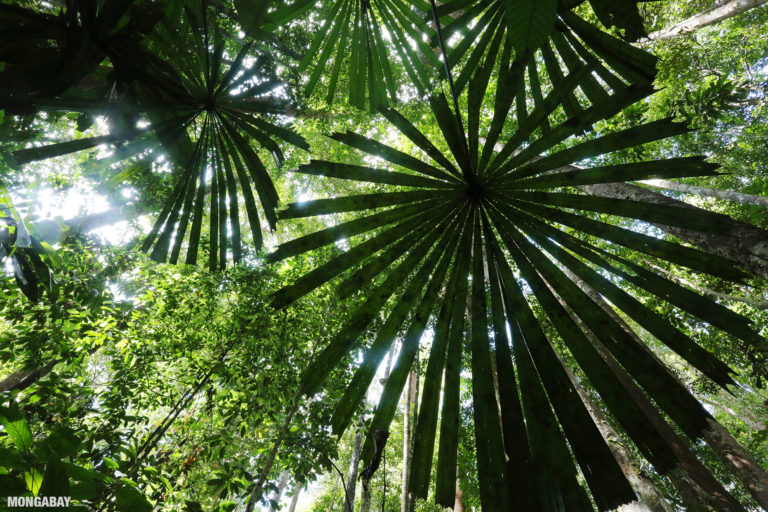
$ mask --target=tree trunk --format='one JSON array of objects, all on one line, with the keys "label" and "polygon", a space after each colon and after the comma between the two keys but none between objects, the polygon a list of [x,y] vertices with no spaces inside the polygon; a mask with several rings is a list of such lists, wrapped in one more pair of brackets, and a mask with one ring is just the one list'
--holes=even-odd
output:
[{"label": "tree trunk", "polygon": [[[686,441],[679,436],[630,376],[621,368],[619,364],[596,337],[570,309],[566,307],[575,322],[581,326],[587,337],[593,344],[610,369],[652,425],[657,434],[666,444],[680,463],[666,475],[679,493],[688,512],[744,512],[744,509],[711,474],[690,449]],[[623,320],[598,293],[566,268],[565,273],[598,305],[604,310],[643,347],[648,348]]]},{"label": "tree trunk", "polygon": [[62,361],[62,359],[57,359],[49,362],[45,365],[39,368],[29,371],[19,371],[15,372],[0,382],[0,393],[8,391],[19,390],[25,389],[50,373],[55,365]]},{"label": "tree trunk", "polygon": [[[753,275],[768,280],[768,231],[731,218],[728,222],[731,227],[731,236],[709,234],[673,226],[656,225],[661,229],[705,251],[740,263],[743,269]],[[700,210],[700,208],[653,191],[627,183],[606,183],[608,184],[585,185],[577,187],[588,194],[602,197],[626,199],[661,205],[683,207]],[[543,174],[551,174],[564,171],[582,170],[576,165],[566,165],[558,169]],[[500,151],[501,147],[497,144],[493,150]],[[538,160],[542,156],[537,156],[530,161]],[[768,0],[762,0],[760,4],[768,2]]]},{"label": "tree trunk", "polygon": [[[370,512],[371,500],[370,480],[372,476],[372,472],[370,475],[364,470],[360,477],[361,479],[362,488],[361,493],[360,512]],[[395,349],[394,342],[389,350],[387,363],[384,375],[380,380],[380,384],[384,386],[389,378],[393,356]],[[375,441],[376,439],[376,433],[380,431],[376,431],[373,435]],[[373,446],[377,446],[375,442]],[[383,441],[386,442],[386,437]]]},{"label": "tree trunk", "polygon": [[[706,252],[729,259],[740,264],[743,270],[768,281],[768,231],[734,219],[729,219],[727,222],[731,229],[730,236],[717,235],[695,231],[679,227],[655,224],[659,228],[689,243]],[[653,191],[628,183],[608,183],[602,184],[577,186],[578,188],[588,194],[602,197],[633,200],[647,203],[687,208],[697,210],[703,209]],[[558,169],[544,173],[551,174],[559,172],[580,170],[583,168],[573,165],[566,165]],[[536,161],[539,156],[530,161]]]},{"label": "tree trunk", "polygon": [[346,493],[344,511],[347,512],[353,512],[356,492],[357,475],[362,447],[363,432],[362,428],[358,427],[355,433],[353,447],[346,483]]},{"label": "tree trunk", "polygon": [[296,507],[298,502],[299,496],[302,490],[303,486],[302,482],[298,482],[294,491],[291,501],[287,510],[287,512],[295,512]]},{"label": "tree trunk", "polygon": [[768,197],[737,192],[735,191],[714,189],[666,180],[655,179],[641,182],[654,188],[666,189],[693,195],[709,197],[738,203],[748,205],[752,205],[768,207]]},{"label": "tree trunk", "polygon": [[290,475],[287,471],[283,471],[280,475],[277,487],[278,488],[270,493],[270,501],[267,512],[275,512],[279,508],[279,504],[281,500],[282,494],[288,482]]},{"label": "tree trunk", "polygon": [[455,502],[453,508],[453,512],[465,512],[466,508],[463,501],[463,492],[460,487],[460,481],[457,475],[456,483]]},{"label": "tree trunk", "polygon": [[395,343],[393,342],[390,347],[388,351],[386,367],[385,366],[384,376],[379,380],[380,386],[385,386],[390,374],[393,357],[395,350]]},{"label": "tree trunk", "polygon": [[618,433],[613,429],[604,413],[598,406],[572,373],[567,365],[563,365],[568,376],[585,405],[589,413],[618,463],[636,494],[639,500],[629,504],[623,505],[617,509],[617,512],[673,512],[673,510],[648,476],[643,476],[636,470],[629,452],[625,447]]},{"label": "tree trunk", "polygon": [[[330,508],[329,512],[333,512],[335,509],[336,501],[336,497],[338,492],[339,486],[339,482],[340,480],[334,477],[333,478],[334,486],[331,495],[331,499]],[[343,504],[342,506],[342,512],[343,510]]]},{"label": "tree trunk", "polygon": [[[740,302],[754,307],[758,309],[768,309],[768,301],[757,298],[751,295],[747,297],[736,296],[731,294],[718,292],[710,289],[701,287],[673,273],[668,270],[650,263],[651,267],[660,273],[664,274],[671,280],[682,283],[704,295],[719,298],[730,301]],[[743,288],[741,291],[744,292]]]},{"label": "tree trunk", "polygon": [[265,483],[286,433],[290,425],[293,416],[298,408],[298,397],[296,397],[293,404],[287,414],[277,438],[274,443],[267,460],[251,493],[246,508],[246,512],[253,512],[256,504],[261,498],[264,483]]},{"label": "tree trunk", "polygon": [[370,512],[371,499],[370,482],[364,479],[362,482],[362,487],[360,508],[360,512]]},{"label": "tree trunk", "polygon": [[744,509],[711,474],[702,464],[690,450],[687,444],[666,421],[637,386],[612,359],[609,353],[602,354],[614,373],[621,381],[634,400],[654,426],[657,433],[666,443],[681,463],[668,473],[667,477],[679,493],[686,507],[686,510],[693,511],[722,512],[727,511],[734,512],[738,511],[744,512]]},{"label": "tree trunk", "polygon": [[[736,220],[729,220],[730,236],[709,234],[678,227],[662,225],[658,227],[706,252],[729,259],[740,264],[745,271],[768,280],[768,231],[756,227]],[[683,202],[635,185],[623,183],[609,183],[596,185],[586,185],[578,187],[589,194],[602,197],[626,199],[655,204],[701,210],[696,207]],[[579,168],[568,165],[567,170]]]},{"label": "tree trunk", "polygon": [[696,395],[699,400],[712,406],[720,409],[737,420],[743,422],[750,428],[756,431],[765,430],[768,426],[768,416],[759,417],[749,411],[734,405],[740,410],[737,411],[722,401],[725,393],[720,391],[717,395]]},{"label": "tree trunk", "polygon": [[664,29],[649,34],[648,38],[640,42],[671,39],[680,35],[692,32],[700,28],[717,23],[724,20],[765,4],[768,0],[732,0],[714,7]]},{"label": "tree trunk", "polygon": [[411,459],[413,448],[412,436],[413,414],[416,409],[416,403],[418,387],[417,374],[415,369],[409,373],[403,424],[403,462],[402,473],[401,496],[401,512],[410,512],[411,508],[411,500],[408,485],[410,477]]},{"label": "tree trunk", "polygon": [[[374,453],[369,463],[361,472],[361,476],[363,491],[363,495],[361,501],[361,512],[367,512],[370,508],[371,495],[370,494],[370,482],[376,472],[384,459],[387,440],[389,436],[389,432],[381,429],[376,429],[372,434],[374,445]],[[383,483],[382,510],[384,510],[384,503],[386,499],[386,467],[383,476]]]},{"label": "tree trunk", "polygon": [[738,477],[753,497],[764,509],[768,511],[768,472],[759,465],[730,434],[727,430],[714,419],[709,419],[707,428],[702,435],[706,441],[714,450],[727,467]]}]

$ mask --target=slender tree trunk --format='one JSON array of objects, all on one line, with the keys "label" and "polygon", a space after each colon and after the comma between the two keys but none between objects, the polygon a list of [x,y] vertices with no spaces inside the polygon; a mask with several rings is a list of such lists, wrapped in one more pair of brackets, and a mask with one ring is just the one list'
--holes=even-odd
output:
[{"label": "slender tree trunk", "polygon": [[411,458],[413,450],[412,435],[412,414],[416,408],[415,405],[418,389],[417,374],[415,368],[409,373],[403,424],[404,433],[403,438],[403,459],[401,493],[401,512],[410,512],[410,494],[408,486],[410,476],[411,462]]},{"label": "slender tree trunk", "polygon": [[[680,463],[666,475],[678,491],[687,511],[696,512],[744,512],[744,509],[712,475],[693,453],[684,439],[680,437],[632,379],[624,370],[597,338],[570,309],[566,307],[575,322],[579,324],[613,373],[652,425],[657,434],[666,444]],[[597,304],[603,309],[643,347],[647,347],[599,294],[566,268],[565,273]]]},{"label": "slender tree trunk", "polygon": [[664,29],[649,34],[648,38],[640,42],[670,39],[686,33],[692,32],[700,28],[717,23],[724,20],[765,4],[768,0],[732,0],[705,11]]},{"label": "slender tree trunk", "polygon": [[[336,501],[336,497],[338,492],[339,486],[339,479],[333,478],[334,484],[331,501],[331,505],[330,512],[333,512],[335,509]],[[342,507],[342,512],[343,510],[343,505]]]},{"label": "slender tree trunk", "polygon": [[246,508],[246,512],[253,512],[256,504],[261,498],[263,487],[274,463],[278,451],[280,447],[294,415],[298,408],[299,397],[296,397],[293,404],[288,412],[263,468],[251,493]]},{"label": "slender tree trunk", "polygon": [[[361,492],[360,512],[370,512],[371,500],[370,478],[363,474],[361,478],[362,487]],[[385,369],[385,375],[380,379],[380,383],[383,387],[389,378],[393,356],[395,351],[395,345],[393,343],[388,352],[388,360]]]},{"label": "slender tree trunk", "polygon": [[392,343],[389,350],[388,349],[387,361],[383,377],[379,381],[382,386],[385,385],[390,374],[393,357],[395,350],[395,343]]},{"label": "slender tree trunk", "polygon": [[598,406],[572,373],[567,365],[563,365],[567,374],[586,407],[596,425],[639,499],[632,503],[618,507],[617,512],[673,512],[673,510],[651,480],[647,477],[642,475],[636,470],[629,452],[625,447],[618,433],[613,429],[604,413]]},{"label": "slender tree trunk", "polygon": [[279,508],[279,504],[281,500],[283,492],[288,482],[290,475],[287,471],[283,471],[280,475],[277,487],[278,488],[270,493],[270,501],[267,512],[275,512]]},{"label": "slender tree trunk", "polygon": [[[370,481],[384,459],[386,444],[389,435],[388,431],[377,429],[371,434],[374,441],[374,453],[370,462],[361,472],[361,477],[363,490],[363,494],[361,500],[361,507],[360,512],[369,512],[371,500]],[[386,467],[383,476],[384,483],[382,503],[382,511],[384,508],[384,502],[386,498]]]},{"label": "slender tree trunk", "polygon": [[[662,225],[657,226],[706,252],[729,259],[740,264],[745,271],[768,280],[768,231],[734,220],[729,220],[730,236],[709,234],[678,227]],[[655,204],[701,210],[696,207],[675,199],[635,185],[624,183],[595,184],[578,187],[589,194],[602,197],[626,199]],[[578,167],[568,166],[569,171]]]},{"label": "slender tree trunk", "polygon": [[298,482],[294,491],[291,501],[287,510],[287,512],[295,512],[296,507],[298,502],[299,496],[302,490],[303,486],[302,482]]},{"label": "slender tree trunk", "polygon": [[360,512],[370,512],[371,498],[370,482],[363,479],[362,483],[362,487],[360,507]]},{"label": "slender tree trunk", "polygon": [[[186,390],[179,399],[177,399],[171,409],[142,442],[131,460],[126,472],[129,478],[135,478],[139,468],[139,463],[147,457],[157,446],[160,440],[164,437],[165,433],[175,421],[182,411],[186,410],[200,391],[206,387],[212,376],[216,365],[214,364],[192,388]],[[106,487],[94,497],[95,502],[102,503],[96,511],[100,512],[110,507],[114,491],[113,487]],[[242,337],[238,336],[231,340],[218,356],[217,362],[222,363],[229,352]],[[187,441],[183,441],[179,446],[183,445]],[[97,349],[93,348],[91,353]]]},{"label": "slender tree trunk", "polygon": [[466,508],[463,499],[463,491],[461,490],[459,477],[457,476],[456,482],[455,499],[453,508],[453,512],[465,512]]},{"label": "slender tree trunk", "polygon": [[714,450],[727,467],[739,478],[753,497],[764,509],[768,511],[768,472],[759,465],[719,422],[711,418],[708,422],[708,428],[704,431],[703,436],[706,441]]},{"label": "slender tree trunk", "polygon": [[[743,510],[742,506],[734,499],[700,462],[651,403],[639,387],[628,376],[603,346],[588,330],[588,336],[613,372],[654,426],[659,434],[682,463],[668,475],[684,500],[693,500],[691,510]],[[768,488],[768,475],[744,450],[720,424],[712,419],[708,428],[702,435],[713,450],[744,485],[761,506],[766,507],[764,502]],[[577,276],[566,269],[566,274],[598,305],[607,313],[643,348],[653,354],[637,335],[598,293]]]},{"label": "slender tree trunk", "polygon": [[[731,228],[731,236],[714,235],[673,226],[656,225],[661,229],[709,253],[727,258],[741,264],[742,268],[753,275],[768,280],[768,231],[736,220],[732,219],[728,221]],[[627,183],[606,183],[608,184],[585,185],[577,187],[588,194],[602,197],[626,199],[661,205],[683,207],[700,210],[700,208],[653,191]],[[558,172],[580,170],[579,166],[567,165],[560,168],[543,174],[553,174]],[[497,144],[494,149],[498,151],[502,148]],[[530,160],[534,161],[542,158],[538,156]],[[762,0],[760,4],[768,2],[768,0]]]},{"label": "slender tree trunk", "polygon": [[55,365],[62,361],[62,359],[54,359],[41,367],[33,370],[15,372],[1,381],[0,382],[0,392],[2,392],[25,389],[35,383],[42,378],[50,373]]},{"label": "slender tree trunk", "polygon": [[687,444],[664,419],[634,382],[626,376],[622,370],[609,354],[603,352],[603,356],[615,374],[630,393],[636,404],[641,407],[645,415],[652,423],[657,433],[666,443],[681,463],[669,472],[667,476],[682,498],[687,510],[692,511],[722,512],[727,511],[736,512],[745,510],[712,475],[701,463],[691,451]]},{"label": "slender tree trunk", "polygon": [[[500,427],[503,433],[503,419],[501,409],[499,405],[502,403],[499,387],[498,373],[497,362],[494,356],[491,360],[491,368],[494,390],[495,397],[497,405],[497,414]],[[505,439],[502,439],[502,443],[504,444]],[[506,454],[506,445],[504,448]]]},{"label": "slender tree trunk", "polygon": [[759,299],[753,296],[747,297],[742,297],[716,291],[701,287],[679,276],[674,274],[668,270],[658,266],[650,264],[651,267],[659,272],[664,274],[674,281],[680,282],[693,289],[705,295],[723,299],[730,301],[740,302],[754,307],[758,309],[768,309],[768,301]]},{"label": "slender tree trunk", "polygon": [[353,447],[346,483],[346,492],[344,512],[353,512],[355,499],[357,476],[362,448],[363,431],[362,428],[358,427],[355,433]]},{"label": "slender tree trunk", "polygon": [[[187,390],[176,402],[171,410],[162,421],[150,434],[142,443],[138,449],[129,472],[130,477],[138,468],[138,461],[153,450],[182,411],[187,409],[194,399],[208,384],[213,374],[216,365],[212,365],[210,369],[204,374],[200,380],[194,387]],[[231,340],[218,356],[217,361],[221,363],[241,338],[238,336]]]},{"label": "slender tree trunk", "polygon": [[401,512],[408,512],[408,485],[410,464],[412,427],[411,422],[411,410],[413,406],[413,401],[415,393],[415,378],[413,370],[409,374],[407,382],[403,415],[403,440],[401,490]]},{"label": "slender tree trunk", "polygon": [[714,189],[666,180],[655,179],[641,182],[654,188],[666,189],[693,195],[709,197],[738,203],[746,205],[752,205],[768,207],[768,197],[737,192],[735,191]]},{"label": "slender tree trunk", "polygon": [[722,396],[725,394],[721,392],[717,395],[701,395],[697,394],[697,398],[701,401],[720,409],[734,418],[744,423],[752,429],[758,431],[768,428],[768,415],[761,418],[750,412],[741,408],[737,411],[722,402]]}]

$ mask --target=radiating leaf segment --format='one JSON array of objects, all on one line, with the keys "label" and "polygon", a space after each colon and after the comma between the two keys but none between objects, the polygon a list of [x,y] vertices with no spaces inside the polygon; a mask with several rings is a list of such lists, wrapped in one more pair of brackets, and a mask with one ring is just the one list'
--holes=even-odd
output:
[{"label": "radiating leaf segment", "polygon": [[[618,133],[584,136],[596,124],[652,93],[653,59],[593,28],[571,13],[561,13],[552,34],[538,51],[490,47],[484,63],[465,79],[468,133],[460,133],[464,121],[451,110],[443,93],[430,97],[431,112],[444,140],[432,141],[392,107],[379,112],[419,151],[419,158],[353,133],[331,135],[337,141],[394,165],[392,172],[316,160],[295,171],[394,186],[392,192],[318,200],[288,206],[280,218],[360,211],[357,218],[281,245],[269,258],[277,261],[347,237],[359,243],[275,294],[275,304],[282,307],[334,278],[349,275],[338,288],[343,295],[365,288],[367,300],[306,371],[301,382],[302,392],[313,395],[349,352],[360,348],[365,356],[337,407],[332,426],[338,434],[347,428],[384,356],[399,336],[401,350],[375,412],[369,429],[388,429],[425,329],[434,329],[415,435],[416,440],[409,490],[426,499],[439,420],[440,426],[435,500],[446,507],[454,501],[460,368],[470,368],[481,498],[484,510],[509,510],[513,504],[539,510],[593,510],[577,478],[580,471],[599,510],[611,510],[637,498],[567,376],[555,340],[560,338],[641,453],[664,475],[679,462],[620,381],[628,374],[691,439],[698,439],[711,417],[687,389],[644,347],[575,284],[568,273],[578,276],[721,387],[732,383],[729,368],[618,284],[621,278],[688,311],[695,308],[676,299],[681,287],[592,243],[590,237],[734,281],[745,276],[731,261],[614,224],[615,216],[727,235],[720,215],[585,195],[573,186],[638,180],[651,175],[712,176],[716,167],[697,157],[578,168],[572,164],[685,132],[687,128],[668,119],[632,127]],[[482,134],[478,117],[492,67],[499,77],[491,123]],[[536,89],[542,67],[555,85],[548,94],[535,93],[531,112],[520,90]],[[730,314],[739,337],[750,345],[764,343],[747,321]],[[361,336],[382,313],[384,318],[371,345],[359,347]],[[724,327],[709,300],[698,297],[707,321]],[[559,336],[549,338],[540,325],[550,321]],[[555,61],[552,42],[566,65],[566,75]],[[496,370],[501,401],[497,403],[492,376]],[[511,135],[503,136],[510,117],[517,121]],[[363,458],[373,455],[371,442],[364,447]]]}]

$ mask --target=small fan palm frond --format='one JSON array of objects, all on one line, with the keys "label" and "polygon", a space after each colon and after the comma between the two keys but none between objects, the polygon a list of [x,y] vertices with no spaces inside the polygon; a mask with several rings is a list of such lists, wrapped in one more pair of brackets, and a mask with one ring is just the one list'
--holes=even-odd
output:
[{"label": "small fan palm frond", "polygon": [[[601,100],[585,107],[577,102],[565,120],[552,113],[578,86],[586,91],[597,65],[605,67],[605,54],[598,65],[594,59],[576,64],[530,112],[513,108],[512,101],[524,79],[525,59],[503,64],[494,99],[493,124],[482,130],[476,118],[489,81],[484,73],[474,73],[467,88],[467,136],[462,135],[464,120],[453,112],[442,93],[430,98],[431,113],[443,137],[429,137],[393,108],[380,111],[420,153],[416,157],[352,132],[332,134],[338,142],[391,164],[392,170],[317,160],[297,168],[297,172],[389,186],[390,191],[290,204],[280,218],[360,212],[356,218],[283,244],[269,258],[275,262],[345,239],[352,247],[276,293],[273,304],[284,307],[331,280],[340,279],[337,290],[342,299],[364,288],[367,299],[302,376],[301,391],[313,395],[349,352],[360,348],[365,356],[334,412],[333,429],[338,434],[347,428],[394,339],[401,338],[402,346],[369,428],[388,430],[426,329],[434,329],[416,430],[410,488],[417,497],[427,497],[434,452],[437,448],[436,501],[445,506],[453,505],[457,454],[461,371],[471,369],[477,464],[483,510],[550,510],[565,502],[569,511],[593,510],[588,495],[578,482],[578,466],[600,511],[612,510],[636,497],[567,375],[560,351],[565,346],[639,451],[663,475],[680,462],[623,384],[633,379],[691,439],[699,439],[711,416],[656,357],[575,283],[581,280],[721,387],[732,383],[728,367],[636,297],[636,290],[653,295],[753,345],[764,343],[746,319],[620,256],[629,249],[640,259],[659,258],[701,272],[736,281],[745,276],[731,261],[640,232],[648,222],[730,236],[722,215],[583,195],[575,186],[640,180],[655,176],[713,176],[715,166],[698,157],[609,165],[597,163],[597,157],[687,132],[686,126],[665,119],[611,133],[583,135],[587,129],[652,93],[647,76],[643,85],[622,83],[601,89]],[[628,71],[642,69],[647,58],[635,61],[631,54],[616,56],[611,66]],[[371,346],[360,347],[360,337],[382,317]],[[495,123],[514,117],[512,133],[505,136]],[[497,365],[500,402],[494,390],[492,359]],[[514,79],[504,80],[503,69],[518,69]],[[551,323],[558,336],[548,337],[542,325]],[[370,458],[374,449],[368,442],[362,456]],[[620,226],[629,218],[637,230]],[[562,19],[580,26],[567,12]],[[440,417],[439,446],[434,446]],[[492,142],[494,130],[502,148]],[[572,164],[591,161],[584,169]]]},{"label": "small fan palm frond", "polygon": [[186,264],[196,264],[205,215],[209,221],[209,268],[225,267],[229,242],[233,261],[238,262],[242,257],[240,199],[244,200],[246,217],[257,249],[262,246],[261,222],[254,188],[269,228],[275,228],[278,195],[266,167],[251,141],[271,152],[278,165],[285,160],[278,139],[308,150],[306,141],[279,121],[289,104],[289,97],[273,95],[282,85],[276,78],[259,76],[259,53],[253,44],[241,44],[235,54],[221,37],[221,31],[209,25],[204,8],[193,8],[189,4],[175,3],[144,46],[134,45],[111,57],[114,68],[116,98],[109,101],[74,98],[71,94],[34,102],[40,110],[80,112],[96,115],[107,111],[113,126],[110,134],[15,151],[12,156],[15,165],[75,152],[105,144],[114,144],[115,154],[100,163],[111,164],[147,153],[170,155],[176,173],[173,191],[142,247],[156,260],[177,263],[186,239]]},{"label": "small fan palm frond", "polygon": [[[559,84],[565,77],[587,63],[593,67],[577,86],[564,91],[553,107],[561,107],[565,116],[572,117],[579,109],[581,104],[602,104],[610,92],[623,89],[627,84],[650,85],[655,77],[656,58],[602,31],[566,8],[558,13],[556,1],[530,2],[521,0],[518,8],[515,1],[491,0],[474,3],[466,11],[463,0],[453,0],[437,7],[436,12],[442,24],[444,37],[449,38],[461,33],[462,39],[448,54],[449,69],[459,68],[455,87],[460,94],[476,75],[490,77],[495,67],[500,78],[517,84],[517,89],[510,89],[505,97],[499,98],[503,110],[514,103],[518,117],[525,118],[529,107],[538,108],[546,95],[545,84]],[[494,119],[487,141],[491,146],[495,144],[504,119]],[[542,124],[541,130],[549,130],[549,122]],[[477,104],[482,97],[470,94]]]},{"label": "small fan palm frond", "polygon": [[[307,96],[313,96],[322,77],[328,76],[325,101],[331,104],[339,91],[339,77],[348,76],[348,99],[350,104],[361,109],[369,107],[371,111],[396,99],[399,86],[397,77],[406,74],[419,96],[425,96],[431,90],[434,71],[439,65],[439,61],[430,47],[422,38],[423,33],[431,36],[435,32],[427,26],[425,17],[429,10],[429,3],[422,0],[406,2],[402,0],[342,0],[337,2],[329,2],[320,16],[321,25],[299,64],[299,72],[309,72],[309,78],[304,91]],[[316,2],[303,0],[298,0],[287,6],[283,1],[267,16],[268,22],[274,24],[294,19],[304,14]],[[242,5],[260,4],[259,0],[242,0]]]}]

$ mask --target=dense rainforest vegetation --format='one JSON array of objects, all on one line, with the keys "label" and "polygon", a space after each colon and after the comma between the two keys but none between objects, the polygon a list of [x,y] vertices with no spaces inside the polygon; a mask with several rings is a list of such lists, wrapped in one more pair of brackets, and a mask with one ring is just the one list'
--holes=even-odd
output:
[{"label": "dense rainforest vegetation", "polygon": [[237,511],[605,511],[640,512],[768,510],[768,9],[765,0],[3,0],[0,5],[0,315],[0,509],[20,510],[8,498],[68,497],[70,510],[226,512]]}]

